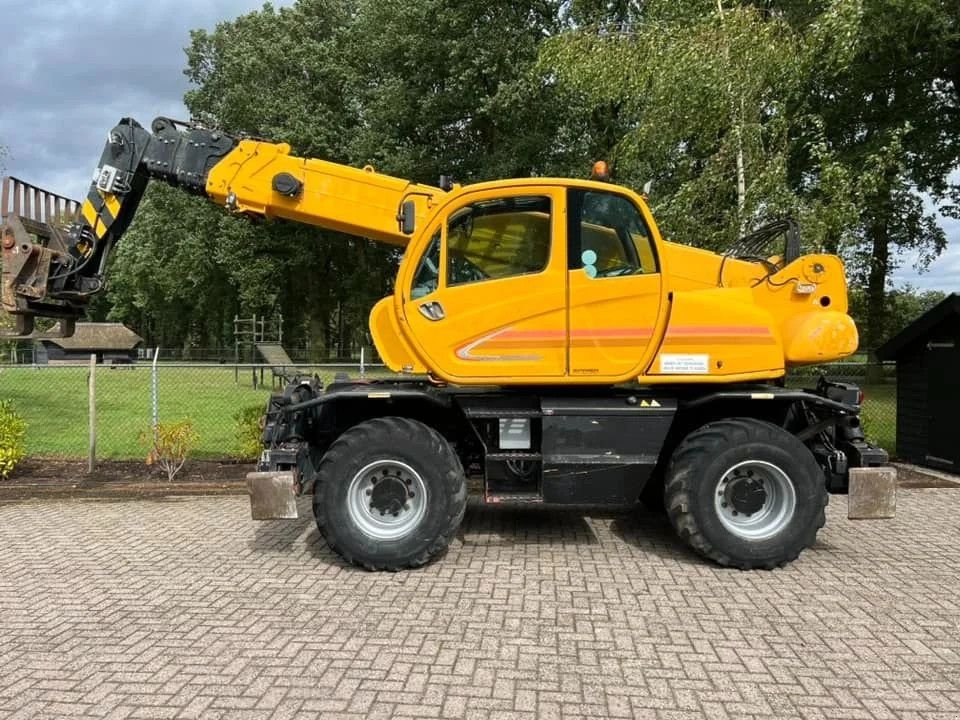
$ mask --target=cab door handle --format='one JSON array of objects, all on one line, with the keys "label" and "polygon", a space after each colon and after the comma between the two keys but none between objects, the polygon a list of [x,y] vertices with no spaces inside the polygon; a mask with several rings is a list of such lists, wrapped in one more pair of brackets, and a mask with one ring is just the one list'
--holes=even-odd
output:
[{"label": "cab door handle", "polygon": [[429,320],[434,321],[438,321],[444,319],[445,317],[444,309],[440,303],[435,301],[429,301],[418,306],[420,313]]}]

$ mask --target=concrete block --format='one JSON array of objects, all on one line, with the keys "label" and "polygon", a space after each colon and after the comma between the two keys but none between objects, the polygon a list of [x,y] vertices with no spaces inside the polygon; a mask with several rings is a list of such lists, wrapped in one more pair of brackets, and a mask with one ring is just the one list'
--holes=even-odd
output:
[{"label": "concrete block", "polygon": [[894,517],[896,508],[897,472],[895,468],[888,466],[881,467],[859,468],[849,469],[848,519],[882,519]]},{"label": "concrete block", "polygon": [[254,520],[289,519],[298,519],[298,510],[296,501],[295,478],[293,472],[252,472],[247,474],[247,484],[251,502],[251,515]]}]

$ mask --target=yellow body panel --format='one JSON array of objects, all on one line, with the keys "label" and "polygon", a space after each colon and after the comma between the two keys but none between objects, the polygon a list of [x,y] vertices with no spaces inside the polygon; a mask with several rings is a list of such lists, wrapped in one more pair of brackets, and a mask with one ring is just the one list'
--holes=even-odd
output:
[{"label": "yellow body panel", "polygon": [[784,372],[783,354],[778,331],[766,310],[753,304],[749,288],[712,289],[679,291],[674,294],[669,321],[658,352],[647,374],[653,376],[736,376],[746,373],[761,373],[763,377],[772,378],[782,376]]},{"label": "yellow body panel", "polygon": [[[436,379],[459,384],[608,384],[636,380],[643,384],[735,382],[781,378],[790,366],[841,359],[857,349],[857,331],[847,312],[846,282],[841,261],[832,255],[804,256],[770,274],[771,264],[740,260],[663,240],[644,200],[632,191],[606,183],[548,178],[505,180],[445,190],[343,165],[291,156],[287,145],[244,140],[208,173],[207,190],[212,199],[237,212],[288,219],[406,247],[392,297],[380,301],[370,314],[370,329],[381,358],[394,371],[432,374]],[[627,239],[584,218],[577,231],[581,248],[588,246],[600,256],[591,276],[575,257],[568,258],[568,189],[572,188],[626,198],[641,215],[650,234]],[[620,242],[633,242],[641,271],[624,276],[608,273],[610,252]],[[549,210],[520,208],[508,214],[483,214],[484,202],[549,199]],[[432,284],[414,287],[415,275],[435,236],[440,244]],[[271,182],[278,173],[288,173],[303,184],[295,198],[274,192]],[[411,237],[402,233],[397,213],[405,200],[415,203],[416,228]],[[456,219],[469,211],[468,224]]]},{"label": "yellow body panel", "polygon": [[387,366],[397,372],[424,374],[428,372],[428,368],[408,344],[400,331],[392,297],[387,297],[377,302],[371,312],[369,322],[371,334],[376,338],[376,345],[381,358]]}]

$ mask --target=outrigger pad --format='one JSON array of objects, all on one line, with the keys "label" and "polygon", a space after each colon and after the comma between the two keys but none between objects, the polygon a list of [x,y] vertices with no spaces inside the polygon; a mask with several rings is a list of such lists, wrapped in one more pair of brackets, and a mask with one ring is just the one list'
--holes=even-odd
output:
[{"label": "outrigger pad", "polygon": [[848,518],[853,520],[866,519],[886,519],[894,517],[896,508],[897,474],[896,468],[889,466],[880,467],[850,468],[849,473]]},{"label": "outrigger pad", "polygon": [[294,473],[289,471],[281,472],[251,472],[247,474],[247,482],[251,503],[251,515],[253,520],[295,519],[299,518],[296,500],[295,480]]}]

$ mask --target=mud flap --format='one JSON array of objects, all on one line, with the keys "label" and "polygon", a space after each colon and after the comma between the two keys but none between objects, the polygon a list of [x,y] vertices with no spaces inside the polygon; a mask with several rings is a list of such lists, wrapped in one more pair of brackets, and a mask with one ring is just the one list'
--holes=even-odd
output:
[{"label": "mud flap", "polygon": [[848,519],[854,520],[867,519],[886,519],[894,517],[896,508],[897,474],[896,468],[888,466],[851,468],[849,472]]},{"label": "mud flap", "polygon": [[295,519],[299,518],[296,500],[295,477],[294,473],[290,471],[280,472],[251,472],[247,474],[247,483],[251,506],[251,515],[253,520]]}]

